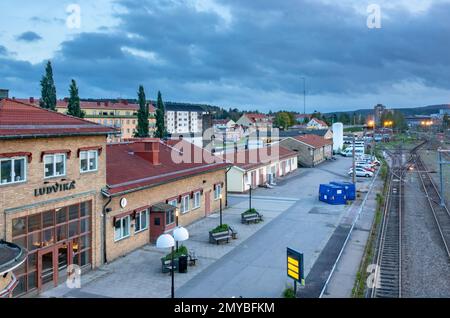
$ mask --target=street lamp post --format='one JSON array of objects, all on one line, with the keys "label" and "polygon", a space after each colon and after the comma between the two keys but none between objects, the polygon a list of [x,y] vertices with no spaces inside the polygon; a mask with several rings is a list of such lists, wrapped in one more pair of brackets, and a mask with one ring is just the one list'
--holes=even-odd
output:
[{"label": "street lamp post", "polygon": [[175,298],[174,275],[174,250],[175,244],[178,244],[178,241],[186,241],[189,237],[189,233],[185,228],[181,227],[177,227],[173,232],[173,236],[169,234],[163,234],[158,237],[156,244],[157,248],[163,249],[170,248],[171,250],[171,298]]},{"label": "street lamp post", "polygon": [[303,113],[305,116],[306,112],[306,79],[305,77],[301,77],[301,78],[303,81],[303,93],[304,97],[303,95],[304,99],[303,97],[304,101],[304,111]]},{"label": "street lamp post", "polygon": [[[179,223],[179,210],[177,206],[175,209],[176,216],[175,221],[176,219],[176,226],[178,229]],[[178,252],[178,241],[176,241],[176,252]]]},{"label": "street lamp post", "polygon": [[253,209],[252,208],[252,186],[251,182],[248,182],[247,184],[249,187],[249,210]]},{"label": "street lamp post", "polygon": [[220,226],[221,228],[223,223],[222,222],[222,194],[220,194]]}]

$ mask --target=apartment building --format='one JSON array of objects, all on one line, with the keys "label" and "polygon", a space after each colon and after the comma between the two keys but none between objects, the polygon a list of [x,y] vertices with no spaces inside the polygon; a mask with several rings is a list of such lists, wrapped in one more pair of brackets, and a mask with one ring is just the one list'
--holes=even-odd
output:
[{"label": "apartment building", "polygon": [[[113,128],[118,132],[114,135],[108,136],[108,142],[118,142],[133,137],[137,124],[137,114],[139,109],[139,105],[134,103],[130,103],[126,100],[120,100],[118,101],[81,101],[80,104],[81,109],[85,112],[85,119],[89,121]],[[156,120],[155,117],[155,108],[151,103],[149,106],[149,133],[151,137],[155,129]],[[56,110],[61,113],[66,114],[68,105],[68,98],[57,101]],[[15,100],[33,104],[39,106],[39,100],[32,97],[28,99],[17,99]]]}]

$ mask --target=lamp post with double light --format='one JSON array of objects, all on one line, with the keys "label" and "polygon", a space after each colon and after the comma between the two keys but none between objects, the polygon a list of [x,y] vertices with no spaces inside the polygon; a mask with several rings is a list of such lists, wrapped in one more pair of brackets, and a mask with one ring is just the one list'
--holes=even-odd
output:
[{"label": "lamp post with double light", "polygon": [[163,234],[158,237],[156,244],[157,248],[161,249],[165,249],[170,248],[171,250],[171,298],[175,298],[174,285],[174,255],[175,253],[174,248],[176,244],[180,241],[186,241],[189,237],[189,233],[185,228],[181,227],[176,227],[173,232],[173,236],[169,234]]}]

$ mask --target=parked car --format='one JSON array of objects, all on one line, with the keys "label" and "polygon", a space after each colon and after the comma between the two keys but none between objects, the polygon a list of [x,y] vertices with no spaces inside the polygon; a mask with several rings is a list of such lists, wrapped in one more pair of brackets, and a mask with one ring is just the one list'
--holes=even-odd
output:
[{"label": "parked car", "polygon": [[[365,170],[362,168],[356,167],[355,170],[356,176],[359,177],[373,177],[373,172]],[[348,173],[351,177],[353,174],[353,170],[351,167]]]},{"label": "parked car", "polygon": [[358,166],[361,166],[369,168],[375,168],[376,166],[377,165],[370,163],[372,162],[361,161],[357,161],[354,163]]},{"label": "parked car", "polygon": [[[375,171],[375,169],[369,165],[358,163],[360,164],[355,164],[355,167],[364,169],[365,170],[373,172]],[[352,168],[351,166],[350,170]]]}]

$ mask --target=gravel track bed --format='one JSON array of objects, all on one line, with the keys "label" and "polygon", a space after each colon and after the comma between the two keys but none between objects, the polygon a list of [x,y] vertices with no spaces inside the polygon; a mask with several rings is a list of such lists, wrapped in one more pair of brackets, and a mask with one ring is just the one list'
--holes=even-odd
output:
[{"label": "gravel track bed", "polygon": [[403,297],[450,297],[450,263],[444,249],[441,237],[438,232],[436,224],[421,185],[419,177],[414,173],[408,173],[405,185],[405,206],[403,220],[403,262],[402,266],[403,276]]}]

